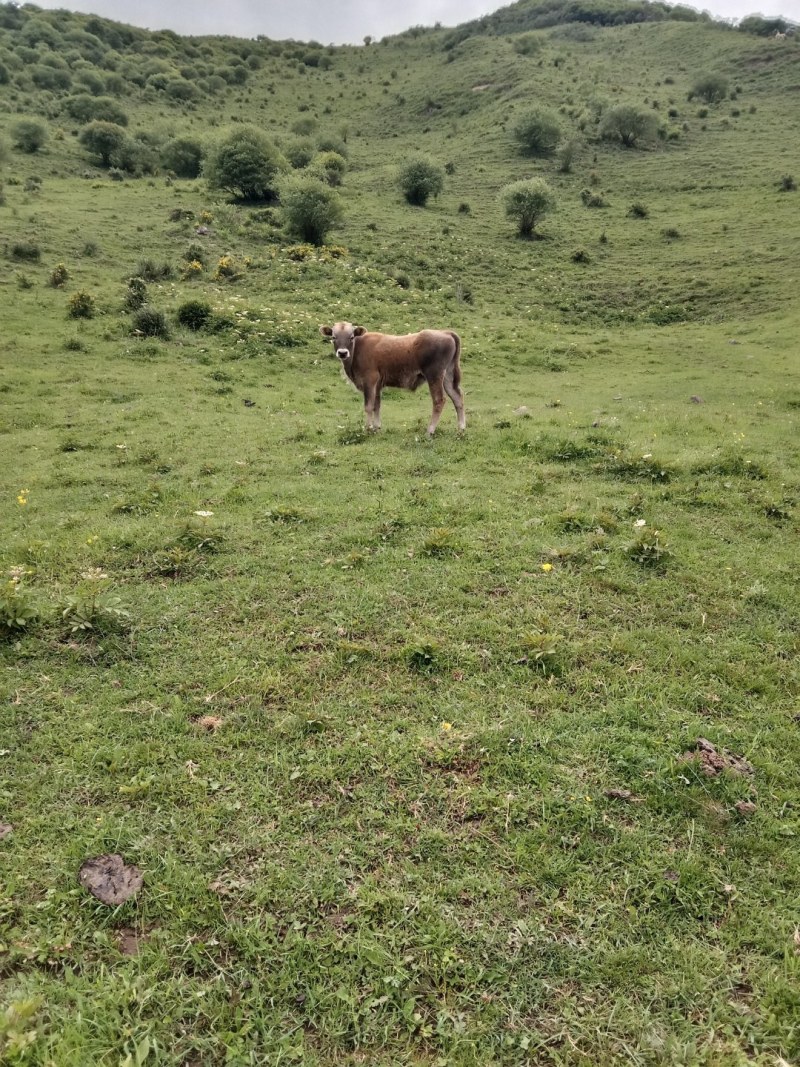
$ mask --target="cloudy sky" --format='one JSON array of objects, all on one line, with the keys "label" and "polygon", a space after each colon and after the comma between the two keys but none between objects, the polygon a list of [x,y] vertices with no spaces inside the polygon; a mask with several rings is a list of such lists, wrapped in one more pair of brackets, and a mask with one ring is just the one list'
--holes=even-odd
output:
[{"label": "cloudy sky", "polygon": [[[100,15],[151,29],[169,28],[185,34],[224,34],[243,37],[253,37],[260,34],[276,39],[316,40],[322,43],[360,43],[367,33],[377,38],[403,30],[413,25],[430,25],[439,20],[444,26],[453,26],[506,5],[495,0],[408,0],[400,5],[387,0],[294,0],[289,3],[270,0],[147,0],[36,0],[38,6],[45,8],[63,8]],[[757,12],[767,15],[781,15],[800,22],[800,0],[709,0],[697,4],[684,0],[692,6],[701,7],[716,16],[733,19]]]}]

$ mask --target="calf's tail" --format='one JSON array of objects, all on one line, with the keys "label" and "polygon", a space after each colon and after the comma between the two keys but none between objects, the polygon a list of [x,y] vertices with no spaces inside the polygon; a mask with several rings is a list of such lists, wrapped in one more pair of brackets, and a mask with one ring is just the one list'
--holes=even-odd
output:
[{"label": "calf's tail", "polygon": [[448,331],[449,335],[453,338],[455,349],[451,365],[451,369],[452,381],[456,389],[460,389],[461,372],[460,363],[461,343],[459,335],[452,331]]}]

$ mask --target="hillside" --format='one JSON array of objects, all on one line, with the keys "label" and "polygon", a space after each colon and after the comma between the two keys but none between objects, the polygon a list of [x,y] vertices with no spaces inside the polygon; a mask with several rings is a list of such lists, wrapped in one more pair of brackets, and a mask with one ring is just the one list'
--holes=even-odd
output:
[{"label": "hillside", "polygon": [[[151,33],[97,18],[0,4],[0,486],[0,847],[5,877],[0,900],[0,1060],[21,1065],[557,1065],[776,1065],[800,1058],[798,983],[798,502],[800,490],[797,160],[800,39],[755,18],[744,33],[677,6],[608,0],[524,0],[472,24],[406,33],[361,47]],[[345,381],[318,327],[341,319],[397,334],[437,326],[460,333],[468,429],[457,435],[452,406],[427,441],[428,394],[386,390],[381,434],[363,433],[362,399]],[[216,184],[224,144],[255,126],[267,139],[276,174],[249,200]],[[85,858],[117,853],[143,871],[136,898],[108,908],[76,881]],[[337,197],[342,212],[316,245],[288,229],[293,176]],[[553,202],[525,240],[502,208],[503,189],[531,177],[545,180]],[[397,172],[421,152],[444,184],[422,207],[404,201]],[[516,131],[536,107],[555,131],[550,149],[525,153]],[[637,116],[633,147],[615,135],[619,107]]]}]

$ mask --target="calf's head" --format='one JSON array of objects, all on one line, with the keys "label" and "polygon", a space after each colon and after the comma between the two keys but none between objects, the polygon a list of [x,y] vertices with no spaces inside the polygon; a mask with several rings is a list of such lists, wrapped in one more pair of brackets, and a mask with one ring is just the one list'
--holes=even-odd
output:
[{"label": "calf's head", "polygon": [[363,326],[354,326],[348,322],[339,322],[331,326],[321,326],[319,332],[323,337],[332,341],[335,353],[343,362],[352,357],[354,353],[355,339],[367,332]]}]

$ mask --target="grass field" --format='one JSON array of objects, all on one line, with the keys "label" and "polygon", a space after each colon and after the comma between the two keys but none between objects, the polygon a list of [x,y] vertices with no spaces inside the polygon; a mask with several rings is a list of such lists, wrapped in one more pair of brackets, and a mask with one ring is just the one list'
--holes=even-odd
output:
[{"label": "grass field", "polygon": [[[49,98],[28,97],[28,111],[46,115],[52,138],[38,154],[5,150],[0,287],[0,484],[2,488],[0,702],[0,1059],[22,1065],[607,1065],[782,1065],[800,1063],[798,548],[800,367],[795,273],[800,247],[796,191],[778,191],[797,132],[797,48],[715,27],[668,23],[569,33],[556,26],[533,57],[517,54],[512,38],[476,36],[443,53],[441,31],[333,53],[330,71],[272,56],[244,88],[182,110],[132,94],[132,126],[205,130],[242,112],[284,138],[302,106],[332,130],[348,124],[344,222],[323,249],[295,249],[279,230],[280,209],[229,203],[200,180],[110,180],[87,159]],[[458,436],[452,406],[427,441],[428,394],[387,393],[381,434],[363,434],[362,405],[316,330],[339,318],[394,332],[440,325],[462,335],[468,431]],[[675,107],[680,137],[631,153],[586,137],[572,173],[516,155],[504,124],[531,97],[559,108],[568,127],[590,96],[621,93]],[[560,200],[537,241],[518,241],[495,201],[501,185],[532,173],[547,176]],[[76,881],[84,858],[118,852],[144,872],[142,892],[118,909],[98,904]],[[135,337],[124,304],[127,281],[144,258],[173,266],[172,277],[147,283],[151,302],[170,318],[169,339]],[[452,168],[443,195],[423,210],[405,206],[393,184],[398,162],[419,146]],[[721,68],[739,90],[702,119],[686,97],[696,71]],[[190,296],[209,300],[224,328],[196,333],[175,324],[176,307]],[[182,255],[208,216],[208,270],[194,280],[180,277]],[[15,83],[0,86],[0,135],[9,143],[23,103]],[[94,318],[68,318],[68,300],[79,290],[94,296]],[[593,181],[608,206],[586,209],[579,193]],[[213,280],[213,263],[232,255],[237,277]],[[48,283],[58,262],[70,273],[62,289]],[[38,260],[14,256],[20,242],[38,247]]]}]

